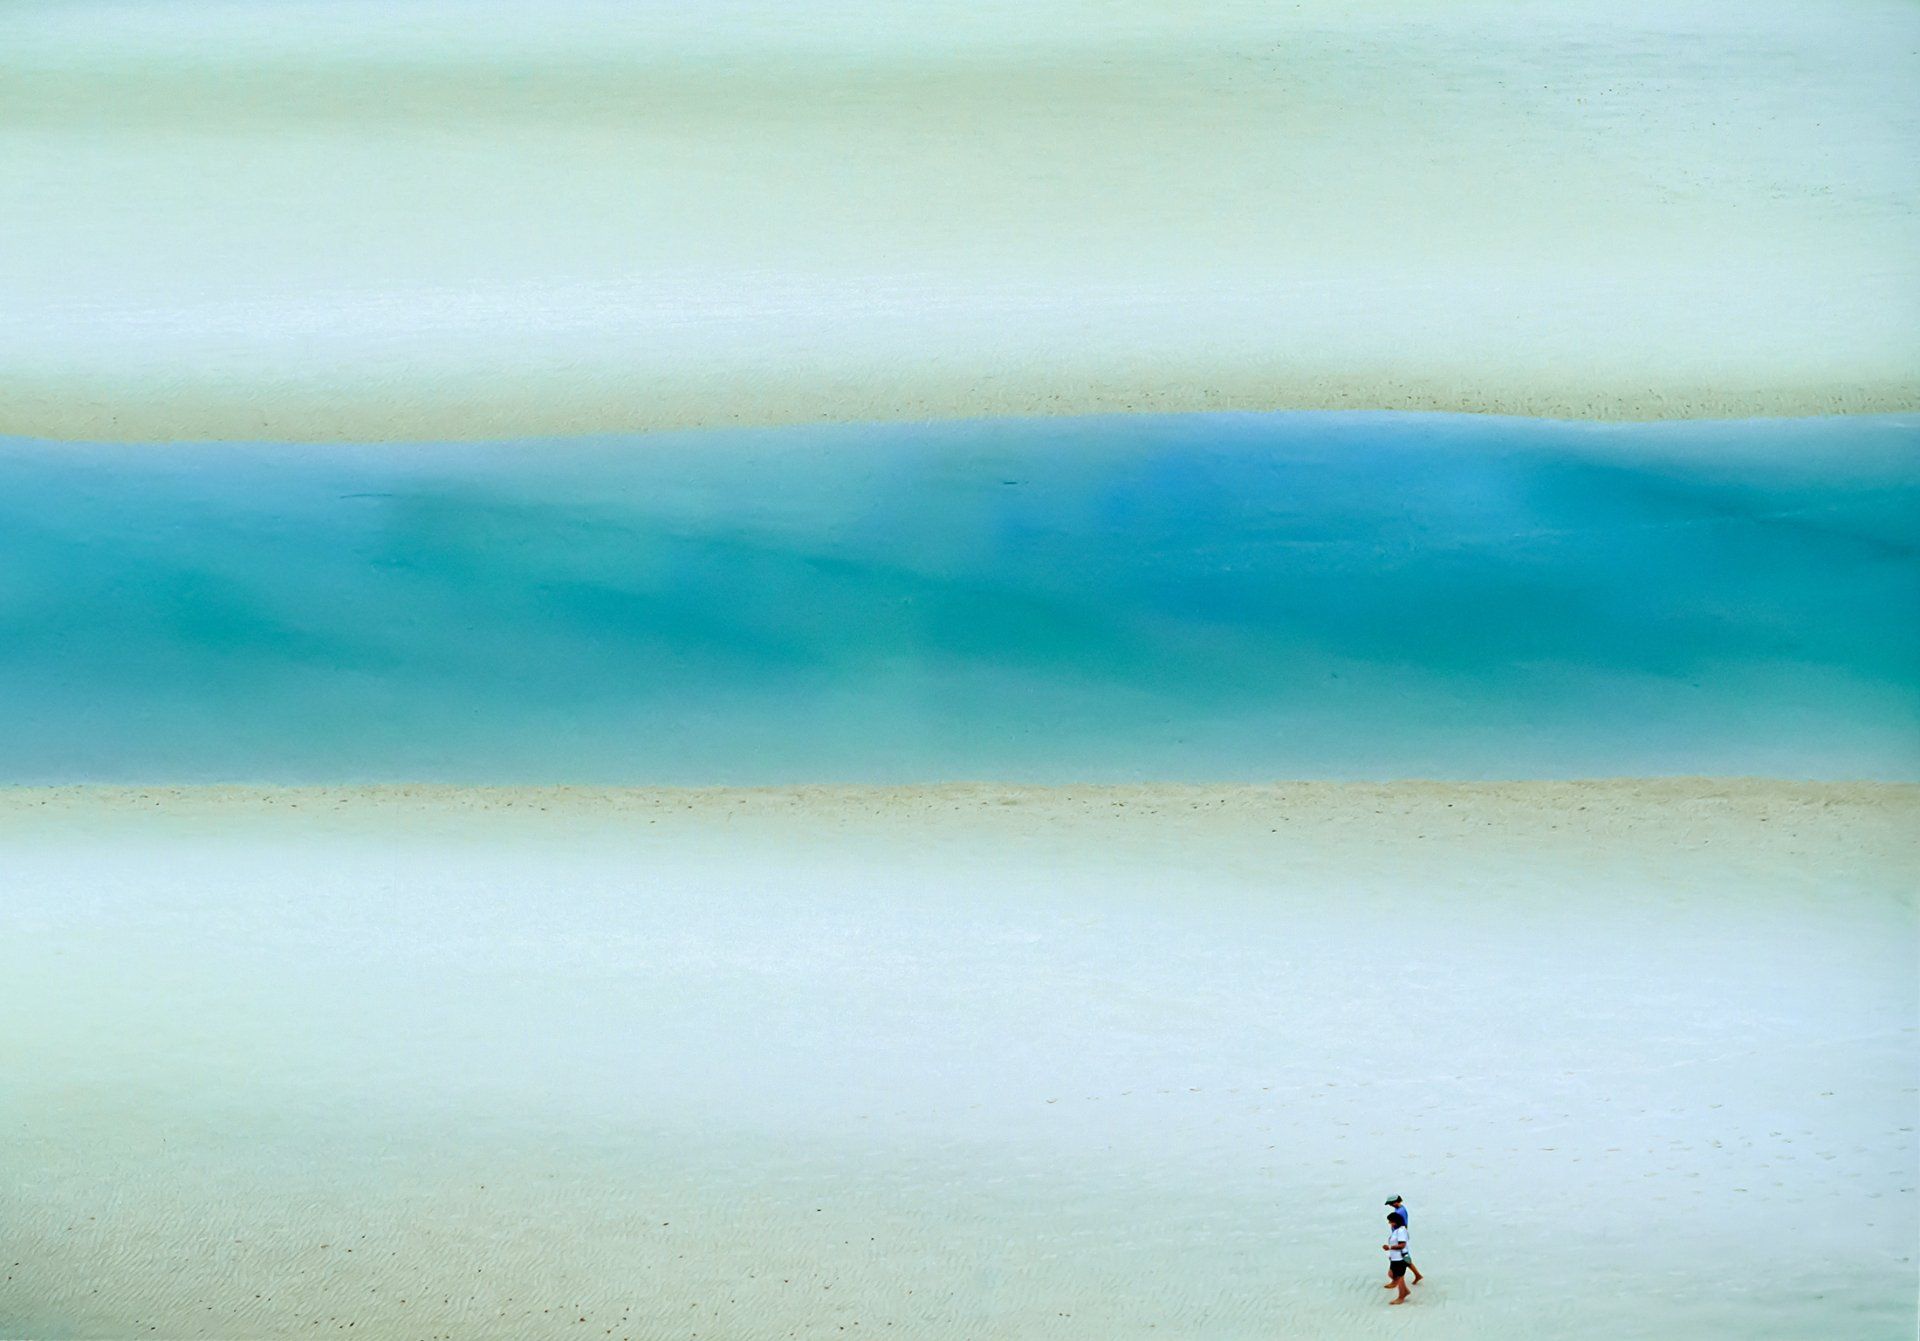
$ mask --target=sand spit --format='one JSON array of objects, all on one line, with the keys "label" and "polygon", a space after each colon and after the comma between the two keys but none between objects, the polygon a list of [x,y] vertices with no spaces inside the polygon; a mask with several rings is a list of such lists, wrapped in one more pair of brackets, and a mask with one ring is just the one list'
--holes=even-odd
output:
[{"label": "sand spit", "polygon": [[442,439],[740,424],[1220,409],[1448,409],[1597,420],[1796,415],[1920,409],[1913,149],[1920,132],[1920,12],[1905,4],[1314,3],[934,5],[737,3],[673,8],[569,0],[541,11],[427,0],[384,5],[276,5],[269,25],[251,7],[206,0],[131,10],[26,0],[0,16],[0,432],[80,439]]},{"label": "sand spit", "polygon": [[1460,782],[1431,780],[1364,782],[1293,781],[1259,785],[1170,784],[1042,786],[976,782],[907,786],[813,785],[742,787],[473,786],[434,784],[316,786],[196,785],[112,785],[0,786],[0,826],[11,829],[155,818],[178,826],[310,822],[363,827],[370,832],[458,823],[466,816],[484,817],[485,823],[602,824],[616,832],[634,820],[680,816],[692,823],[731,823],[742,818],[815,830],[823,823],[862,823],[878,834],[894,823],[915,826],[944,818],[963,823],[997,819],[1041,834],[1060,824],[1113,824],[1146,817],[1199,826],[1316,818],[1334,824],[1388,815],[1417,823],[1421,817],[1529,817],[1548,828],[1602,826],[1617,819],[1643,825],[1653,813],[1666,825],[1685,823],[1687,814],[1732,815],[1752,823],[1837,808],[1899,824],[1920,807],[1920,784],[1672,777],[1549,781]]},{"label": "sand spit", "polygon": [[1914,980],[1920,787],[1681,779],[1655,782],[694,791],[78,788],[0,791],[0,1174],[8,1188],[0,1333],[25,1336],[720,1337],[1363,1337],[1393,1326],[1378,1285],[1379,1199],[1407,1195],[1427,1283],[1407,1313],[1424,1337],[1912,1337],[1920,1011]]}]

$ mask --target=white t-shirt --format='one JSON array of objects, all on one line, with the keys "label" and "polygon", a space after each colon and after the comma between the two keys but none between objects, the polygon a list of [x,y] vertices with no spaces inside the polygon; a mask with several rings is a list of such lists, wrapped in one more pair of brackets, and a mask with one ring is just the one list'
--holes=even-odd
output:
[{"label": "white t-shirt", "polygon": [[1390,1250],[1389,1255],[1389,1261],[1406,1261],[1408,1238],[1408,1234],[1405,1226],[1396,1226],[1391,1229],[1389,1237]]}]

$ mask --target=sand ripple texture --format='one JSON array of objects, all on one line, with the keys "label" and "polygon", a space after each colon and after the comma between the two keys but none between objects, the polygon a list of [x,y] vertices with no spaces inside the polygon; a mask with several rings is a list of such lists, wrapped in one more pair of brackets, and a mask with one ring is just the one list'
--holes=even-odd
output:
[{"label": "sand ripple texture", "polygon": [[[0,1115],[8,1205],[0,1229],[0,1335],[36,1337],[1272,1337],[1910,1338],[1915,1326],[1916,788],[1678,780],[1659,783],[639,792],[473,790],[18,789],[0,793]],[[1406,1310],[1384,1303],[1379,1201],[1406,1194],[1426,1283]]]}]

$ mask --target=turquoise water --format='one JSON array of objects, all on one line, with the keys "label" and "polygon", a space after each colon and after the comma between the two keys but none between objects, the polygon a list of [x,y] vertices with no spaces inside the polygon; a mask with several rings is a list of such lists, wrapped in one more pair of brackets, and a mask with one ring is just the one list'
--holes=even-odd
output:
[{"label": "turquoise water", "polygon": [[1286,414],[988,422],[410,446],[80,445],[0,439],[0,780],[630,782],[1202,779],[1731,773],[1824,777],[1920,777],[1920,421],[1900,418],[1613,426],[1440,416]]}]

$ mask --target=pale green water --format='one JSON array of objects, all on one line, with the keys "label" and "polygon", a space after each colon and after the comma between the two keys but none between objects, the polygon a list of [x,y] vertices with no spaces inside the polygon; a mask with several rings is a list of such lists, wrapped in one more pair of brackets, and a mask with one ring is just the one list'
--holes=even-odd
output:
[{"label": "pale green water", "polygon": [[368,780],[708,782],[1701,774],[1920,776],[1920,430],[1903,418],[1609,428],[1439,416],[1276,415],[963,424],[383,447],[0,445],[0,780]]},{"label": "pale green water", "polygon": [[1477,409],[1593,419],[1910,409],[1920,404],[1913,145],[1920,120],[1920,17],[1911,5],[1870,0],[1818,5],[1513,0],[1496,4],[1118,0],[615,3],[610,0],[272,0],[10,0],[0,23],[0,432],[139,440],[455,437],[710,424],[1267,407]]}]

